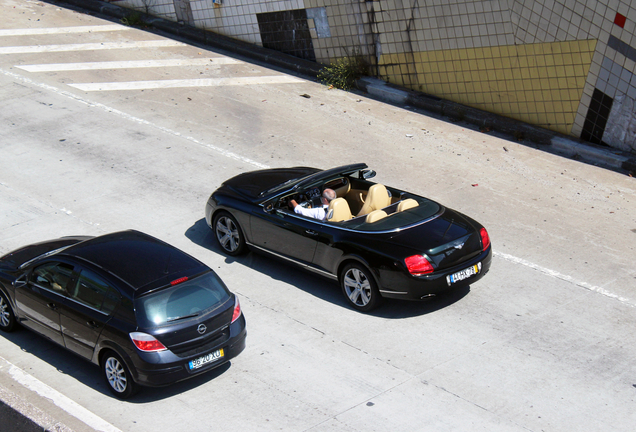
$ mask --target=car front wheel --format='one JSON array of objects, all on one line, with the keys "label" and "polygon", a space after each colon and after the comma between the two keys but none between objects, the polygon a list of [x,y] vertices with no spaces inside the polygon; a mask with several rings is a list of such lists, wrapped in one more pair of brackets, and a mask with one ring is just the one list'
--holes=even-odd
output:
[{"label": "car front wheel", "polygon": [[228,213],[222,212],[215,216],[213,225],[217,242],[226,253],[233,256],[241,254],[245,249],[245,241],[243,234],[239,225],[235,218]]},{"label": "car front wheel", "polygon": [[138,390],[138,386],[133,380],[131,374],[119,355],[112,351],[108,351],[104,356],[102,363],[102,370],[106,381],[111,392],[119,399],[126,399],[135,394]]},{"label": "car front wheel", "polygon": [[11,307],[9,303],[7,298],[4,293],[0,291],[0,330],[7,332],[10,332],[14,330],[16,326],[16,320]]},{"label": "car front wheel", "polygon": [[340,282],[343,293],[351,305],[356,309],[363,312],[368,312],[377,306],[381,302],[381,297],[376,283],[369,270],[361,265],[352,263],[345,266],[341,273]]}]

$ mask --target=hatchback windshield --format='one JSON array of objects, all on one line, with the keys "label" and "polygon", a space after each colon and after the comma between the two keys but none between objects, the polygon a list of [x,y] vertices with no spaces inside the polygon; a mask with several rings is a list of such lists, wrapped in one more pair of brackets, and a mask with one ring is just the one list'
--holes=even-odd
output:
[{"label": "hatchback windshield", "polygon": [[196,278],[159,291],[141,297],[136,300],[136,311],[138,323],[141,327],[153,327],[194,317],[204,314],[230,299],[230,293],[215,273],[209,272]]}]

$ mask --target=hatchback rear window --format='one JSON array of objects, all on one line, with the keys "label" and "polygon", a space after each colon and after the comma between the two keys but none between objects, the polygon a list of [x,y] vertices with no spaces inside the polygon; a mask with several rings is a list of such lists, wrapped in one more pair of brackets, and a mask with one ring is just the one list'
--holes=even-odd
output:
[{"label": "hatchback rear window", "polygon": [[136,313],[139,326],[144,327],[154,327],[202,315],[214,309],[225,302],[230,298],[230,293],[218,276],[214,272],[209,272],[196,278],[159,291],[141,297],[136,300]]}]

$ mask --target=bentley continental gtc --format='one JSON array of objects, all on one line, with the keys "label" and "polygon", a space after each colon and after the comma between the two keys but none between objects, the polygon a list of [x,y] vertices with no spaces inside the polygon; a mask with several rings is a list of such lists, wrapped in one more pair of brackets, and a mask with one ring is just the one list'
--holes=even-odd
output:
[{"label": "bentley continental gtc", "polygon": [[[204,216],[224,254],[237,255],[249,249],[267,253],[337,281],[351,307],[364,312],[371,310],[384,298],[423,300],[447,291],[475,283],[487,273],[491,264],[492,248],[487,230],[475,220],[425,197],[369,181],[376,173],[360,163],[326,170],[306,167],[267,169],[240,174],[224,182],[208,199]],[[325,209],[313,213],[305,209]]]}]

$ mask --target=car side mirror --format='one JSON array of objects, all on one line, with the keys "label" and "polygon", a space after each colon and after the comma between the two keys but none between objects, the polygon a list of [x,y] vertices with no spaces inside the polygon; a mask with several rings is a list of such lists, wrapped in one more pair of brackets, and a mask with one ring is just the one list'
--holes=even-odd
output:
[{"label": "car side mirror", "polygon": [[368,179],[375,177],[376,173],[374,170],[370,170],[370,169],[368,170],[364,170],[360,171],[361,178]]},{"label": "car side mirror", "polygon": [[13,283],[14,288],[19,288],[24,286],[27,284],[25,275],[21,275],[23,276],[18,277]]},{"label": "car side mirror", "polygon": [[269,203],[263,207],[263,211],[268,214],[272,214],[274,211],[274,207],[272,203]]}]

